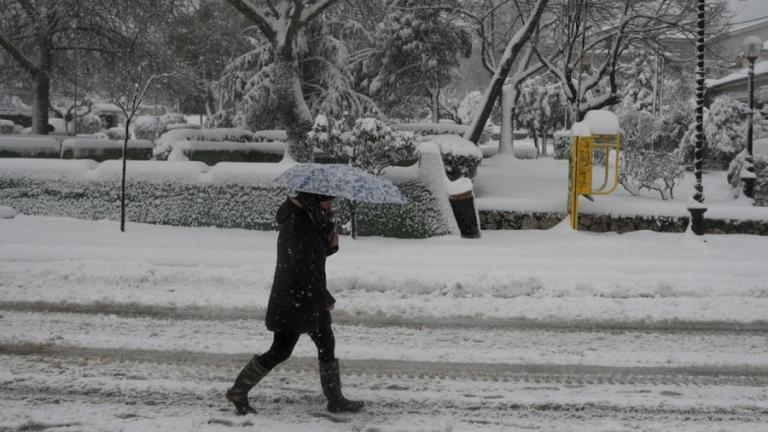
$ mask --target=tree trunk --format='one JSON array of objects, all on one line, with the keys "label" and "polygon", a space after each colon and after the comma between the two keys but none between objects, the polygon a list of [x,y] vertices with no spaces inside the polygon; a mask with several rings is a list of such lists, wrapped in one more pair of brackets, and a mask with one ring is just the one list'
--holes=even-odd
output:
[{"label": "tree trunk", "polygon": [[132,116],[128,117],[127,115],[126,119],[125,130],[125,134],[123,146],[122,165],[121,197],[121,232],[125,232],[126,210],[126,170],[127,166],[126,161],[127,148],[129,139],[129,131],[130,123]]},{"label": "tree trunk", "polygon": [[511,69],[513,64],[522,48],[527,43],[534,31],[549,0],[538,0],[531,15],[520,30],[517,31],[508,44],[497,69],[485,93],[482,105],[475,115],[470,128],[465,135],[465,139],[477,144],[495,103],[501,94],[506,79]]},{"label": "tree trunk", "polygon": [[48,134],[49,124],[48,116],[50,101],[50,78],[47,72],[43,71],[35,75],[34,80],[35,87],[33,101],[33,111],[32,132],[38,134]]},{"label": "tree trunk", "polygon": [[276,83],[275,88],[279,117],[282,121],[287,133],[287,140],[286,157],[298,162],[312,162],[314,158],[313,149],[307,142],[307,132],[311,130],[312,124],[311,112],[304,98],[301,86],[301,81],[298,70],[298,61],[294,58],[283,58],[277,55],[274,63]]},{"label": "tree trunk", "polygon": [[50,74],[52,69],[53,59],[53,41],[49,38],[44,38],[39,41],[40,55],[40,66],[37,72],[33,74],[34,86],[32,132],[38,134],[48,134],[49,124],[48,116],[50,101]]},{"label": "tree trunk", "polygon": [[543,128],[540,132],[541,140],[541,155],[543,156],[547,156],[547,148],[548,134],[548,130]]},{"label": "tree trunk", "polygon": [[436,86],[435,90],[430,90],[429,92],[431,100],[432,109],[431,117],[432,123],[439,123],[440,118],[439,113],[440,104],[439,103],[439,99],[440,89]]}]

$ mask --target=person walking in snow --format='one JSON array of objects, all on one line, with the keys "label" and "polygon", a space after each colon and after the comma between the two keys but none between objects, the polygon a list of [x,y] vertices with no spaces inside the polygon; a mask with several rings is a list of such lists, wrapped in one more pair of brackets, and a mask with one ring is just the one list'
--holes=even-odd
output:
[{"label": "person walking in snow", "polygon": [[269,351],[255,355],[242,370],[226,393],[226,399],[233,403],[238,414],[257,413],[248,402],[248,392],[276,366],[289,358],[301,334],[307,333],[317,347],[321,385],[328,402],[327,409],[331,412],[357,412],[364,406],[363,402],[346,399],[341,390],[339,364],[335,356],[335,342],[330,311],[334,309],[335,299],[326,288],[325,259],[338,250],[338,236],[332,219],[331,204],[334,197],[300,192],[294,197],[290,197],[282,204],[277,213],[279,232],[277,244],[277,263],[266,315],[266,327],[275,334]]}]

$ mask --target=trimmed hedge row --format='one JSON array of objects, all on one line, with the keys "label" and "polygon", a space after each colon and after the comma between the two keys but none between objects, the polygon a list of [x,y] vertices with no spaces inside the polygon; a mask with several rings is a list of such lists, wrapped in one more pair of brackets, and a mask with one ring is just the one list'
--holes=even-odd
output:
[{"label": "trimmed hedge row", "polygon": [[[133,178],[129,176],[127,183],[127,219],[132,222],[184,226],[208,226],[265,230],[277,229],[274,218],[277,209],[287,196],[287,190],[267,182],[262,184],[194,181],[154,181],[144,178]],[[0,203],[14,208],[21,213],[32,215],[63,216],[94,220],[105,219],[118,220],[120,213],[120,183],[118,179],[96,180],[75,176],[50,176],[12,173],[0,171]],[[414,178],[394,181],[410,201],[406,206],[362,204],[358,206],[359,235],[409,238],[421,238],[449,234],[451,230],[440,209],[440,204],[424,178]],[[349,220],[349,210],[340,199],[337,210],[339,223],[343,224]]]}]

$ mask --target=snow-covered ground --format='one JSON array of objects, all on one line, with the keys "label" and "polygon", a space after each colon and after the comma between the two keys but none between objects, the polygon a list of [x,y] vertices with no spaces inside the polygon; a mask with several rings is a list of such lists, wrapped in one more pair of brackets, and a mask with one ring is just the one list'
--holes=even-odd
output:
[{"label": "snow-covered ground", "polygon": [[[568,186],[568,161],[545,158],[534,160],[521,160],[505,154],[484,159],[480,166],[475,182],[478,208],[482,210],[543,211],[566,213]],[[580,203],[580,212],[633,216],[640,215],[689,216],[686,205],[693,194],[694,177],[692,172],[686,172],[679,185],[674,188],[674,200],[662,200],[657,192],[643,190],[640,196],[632,196],[620,185],[612,195],[594,197],[594,202],[581,198]],[[704,172],[703,181],[707,218],[768,220],[768,207],[756,207],[744,196],[734,199],[724,171]],[[599,187],[603,180],[602,167],[596,167],[593,172],[595,188]]]},{"label": "snow-covered ground", "polygon": [[294,357],[262,383],[252,397],[260,415],[237,418],[220,395],[251,353],[266,349],[270,336],[261,323],[274,268],[276,232],[127,224],[127,233],[119,233],[118,222],[18,215],[0,222],[0,429],[11,430],[113,431],[118,430],[227,430],[247,428],[291,431],[500,431],[531,430],[566,431],[760,431],[768,414],[768,332],[765,311],[768,306],[767,238],[747,235],[709,236],[639,232],[626,234],[574,232],[562,225],[547,231],[486,232],[478,241],[450,237],[416,240],[342,238],[342,250],[328,261],[329,285],[338,302],[335,312],[338,357],[342,358],[347,394],[369,401],[365,413],[350,417],[325,414],[314,364],[314,348],[306,337],[298,345]]},{"label": "snow-covered ground", "polygon": [[[432,320],[444,322],[528,320],[567,323],[582,321],[604,323],[638,322],[653,325],[675,321],[752,323],[765,320],[768,300],[767,238],[747,235],[707,236],[702,240],[691,235],[638,232],[626,234],[573,232],[563,224],[549,231],[486,232],[479,241],[450,237],[416,240],[377,238],[343,239],[342,252],[328,261],[329,285],[339,301],[337,312],[345,320]],[[245,309],[263,313],[274,267],[276,233],[268,232],[128,224],[128,233],[120,234],[117,222],[38,217],[20,215],[0,222],[0,296],[5,301],[89,304],[129,304],[202,309]]]}]

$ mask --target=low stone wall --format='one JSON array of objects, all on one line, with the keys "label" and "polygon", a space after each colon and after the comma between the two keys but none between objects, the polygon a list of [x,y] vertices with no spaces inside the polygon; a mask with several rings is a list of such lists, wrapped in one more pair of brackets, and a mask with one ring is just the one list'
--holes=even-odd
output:
[{"label": "low stone wall", "polygon": [[[579,218],[579,226],[581,230],[595,232],[616,232],[621,233],[642,230],[648,230],[660,232],[685,232],[689,222],[689,216],[622,216],[599,214],[581,214]],[[568,216],[564,213],[552,212],[521,212],[485,210],[479,212],[481,226],[483,230],[518,229],[550,229]],[[768,220],[705,219],[705,232],[711,234],[741,234],[768,235]]]}]

